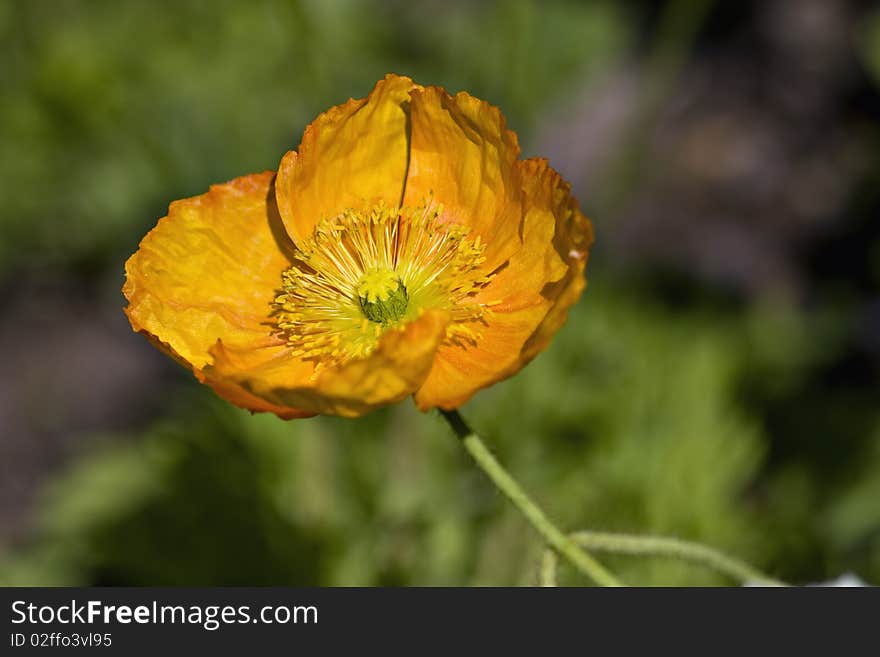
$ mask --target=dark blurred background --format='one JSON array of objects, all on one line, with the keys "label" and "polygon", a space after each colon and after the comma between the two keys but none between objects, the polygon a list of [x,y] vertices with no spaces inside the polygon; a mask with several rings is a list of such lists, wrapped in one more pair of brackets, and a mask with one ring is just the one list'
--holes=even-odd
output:
[{"label": "dark blurred background", "polygon": [[[0,582],[7,584],[524,584],[534,583],[541,543],[473,466],[437,415],[421,415],[407,402],[357,421],[322,418],[287,423],[231,408],[131,331],[122,312],[123,262],[172,201],[245,173],[273,169],[317,113],[352,96],[361,97],[389,70],[485,98],[502,108],[529,156],[543,155],[570,180],[597,233],[588,291],[549,350],[513,379],[481,393],[462,410],[513,472],[564,527],[671,534],[724,548],[793,583],[819,581],[848,572],[880,584],[880,8],[832,0],[511,2],[317,0],[274,2],[12,0],[0,4]],[[609,562],[626,582],[653,585],[726,583],[713,574],[667,561],[620,558]],[[572,572],[562,571],[564,583],[585,583]]]}]

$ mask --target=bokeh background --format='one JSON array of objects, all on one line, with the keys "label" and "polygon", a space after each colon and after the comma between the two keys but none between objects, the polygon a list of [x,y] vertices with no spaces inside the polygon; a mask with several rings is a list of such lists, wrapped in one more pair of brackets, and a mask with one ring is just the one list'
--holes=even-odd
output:
[{"label": "bokeh background", "polygon": [[[232,409],[131,331],[122,312],[123,263],[171,202],[247,172],[273,169],[317,113],[352,96],[361,97],[389,70],[485,98],[502,108],[529,156],[544,155],[572,184],[597,233],[588,291],[551,347],[516,377],[481,393],[462,410],[503,461],[564,527],[670,534],[724,548],[793,583],[816,582],[850,572],[880,584],[880,10],[870,4],[829,0],[675,1],[213,1],[8,0],[0,4],[0,578],[3,584],[101,584],[498,585],[535,583],[541,545],[522,519],[482,477],[437,415],[420,415],[408,401],[357,421],[320,418],[289,423]],[[605,559],[629,584],[729,584],[714,574],[668,561],[621,558]],[[574,572],[562,570],[563,583],[585,584]]]}]

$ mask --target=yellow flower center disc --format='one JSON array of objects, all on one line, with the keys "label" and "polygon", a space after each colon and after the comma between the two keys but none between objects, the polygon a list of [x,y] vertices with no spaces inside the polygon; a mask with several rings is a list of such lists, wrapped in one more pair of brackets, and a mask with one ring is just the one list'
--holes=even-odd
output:
[{"label": "yellow flower center disc", "polygon": [[378,268],[366,272],[361,278],[356,287],[359,303],[364,316],[372,322],[383,324],[395,322],[405,315],[408,305],[408,297],[406,288],[394,270],[386,268]]}]

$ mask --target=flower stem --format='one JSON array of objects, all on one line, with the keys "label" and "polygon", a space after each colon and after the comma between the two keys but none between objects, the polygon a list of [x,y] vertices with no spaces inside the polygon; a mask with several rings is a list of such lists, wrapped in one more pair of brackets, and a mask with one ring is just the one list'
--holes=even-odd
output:
[{"label": "flower stem", "polygon": [[[641,556],[674,558],[694,563],[716,571],[742,583],[763,586],[788,586],[785,582],[773,578],[744,562],[705,545],[670,537],[648,536],[602,532],[582,531],[570,534],[570,538],[583,547],[592,551]],[[556,587],[556,554],[548,548],[543,555],[539,577],[540,585],[546,587]]]},{"label": "flower stem", "polygon": [[457,410],[447,411],[440,411],[477,464],[500,490],[522,513],[547,544],[568,560],[581,572],[601,586],[622,586],[621,582],[603,566],[555,526],[531,498],[495,458],[478,435],[468,426]]},{"label": "flower stem", "polygon": [[588,531],[582,531],[571,534],[571,538],[580,545],[592,551],[635,555],[671,557],[698,564],[721,573],[741,582],[767,586],[785,586],[786,584],[767,575],[743,561],[701,544],[668,537],[645,536]]}]

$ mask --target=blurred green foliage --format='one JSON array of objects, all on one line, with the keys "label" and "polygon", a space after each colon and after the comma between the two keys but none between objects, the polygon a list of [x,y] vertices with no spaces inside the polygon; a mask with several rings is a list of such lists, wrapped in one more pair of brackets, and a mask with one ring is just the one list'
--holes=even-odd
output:
[{"label": "blurred green foliage", "polygon": [[[122,262],[172,199],[201,193],[210,183],[273,167],[316,113],[351,96],[360,97],[388,70],[471,92],[501,106],[526,146],[542,112],[632,46],[635,32],[627,6],[612,2],[285,2],[125,2],[63,0],[0,3],[3,75],[0,91],[0,174],[4,201],[0,229],[0,281],[34,268],[73,278],[94,272],[119,280]],[[731,310],[708,303],[672,308],[639,287],[602,276],[601,237],[588,291],[549,350],[516,377],[480,394],[462,411],[517,477],[564,527],[672,534],[728,550],[785,579],[813,581],[855,568],[863,578],[880,582],[880,412],[869,399],[840,396],[838,413],[827,415],[806,381],[840,351],[839,317],[809,316],[771,299]],[[356,421],[322,418],[285,423],[271,416],[250,416],[215,399],[183,371],[165,395],[167,412],[145,429],[99,439],[44,490],[30,538],[0,553],[0,584],[156,584],[491,585],[534,582],[542,546],[522,519],[475,469],[438,416],[421,414],[408,402]],[[727,583],[713,574],[666,560],[606,559],[626,582],[648,585]],[[771,408],[785,415],[784,425],[803,445],[778,440]],[[585,583],[563,567],[563,583]]]},{"label": "blurred green foliage", "polygon": [[[182,384],[168,418],[132,441],[113,441],[89,455],[47,489],[34,544],[5,562],[0,574],[5,583],[200,584],[477,584],[534,583],[541,545],[523,520],[475,469],[438,416],[421,414],[408,402],[357,421],[323,418],[285,423],[270,416],[251,416],[214,399],[207,389]],[[828,504],[816,505],[815,482],[804,468],[788,468],[755,490],[754,483],[765,460],[766,438],[757,419],[736,401],[737,387],[751,372],[778,379],[803,362],[798,326],[789,326],[784,340],[760,328],[774,320],[754,314],[738,324],[672,313],[596,282],[550,349],[518,376],[482,393],[463,410],[508,466],[564,526],[677,535],[723,547],[783,576],[800,576],[788,550],[809,548],[809,536],[788,534],[814,523],[830,538],[828,573],[836,573],[876,531],[879,451]],[[612,564],[626,581],[650,585],[726,583],[713,574],[669,561],[622,558]],[[876,537],[862,574],[878,573]],[[564,581],[582,581],[566,571]]]},{"label": "blurred green foliage", "polygon": [[[573,74],[584,72],[625,45],[626,23],[613,2],[543,6],[527,1],[479,4],[335,1],[110,2],[23,0],[2,3],[0,18],[4,77],[0,92],[0,173],[4,194],[3,218],[0,222],[0,276],[20,264],[106,266],[124,242],[134,251],[136,234],[145,232],[173,199],[200,193],[208,184],[275,167],[286,150],[296,148],[304,126],[320,112],[350,96],[361,97],[388,71],[412,75],[418,80],[470,91],[504,107],[512,126],[524,130]],[[541,47],[550,40],[559,47]]]}]

